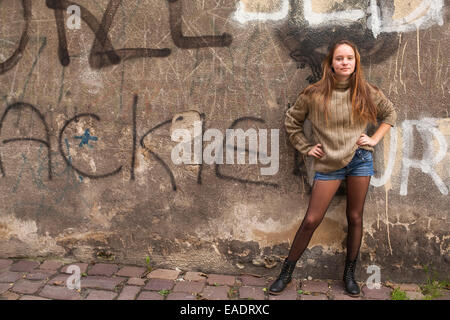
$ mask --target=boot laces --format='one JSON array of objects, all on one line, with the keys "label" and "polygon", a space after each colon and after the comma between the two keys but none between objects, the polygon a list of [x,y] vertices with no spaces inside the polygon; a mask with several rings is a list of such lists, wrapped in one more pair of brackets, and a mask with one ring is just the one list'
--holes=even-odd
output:
[{"label": "boot laces", "polygon": [[354,279],[354,275],[356,263],[356,261],[350,261],[352,262],[348,262],[347,267],[346,265],[345,279],[350,280],[356,281]]},{"label": "boot laces", "polygon": [[282,268],[279,278],[283,281],[286,282],[290,280],[293,271],[295,267],[295,263],[290,263],[286,261],[283,265]]}]

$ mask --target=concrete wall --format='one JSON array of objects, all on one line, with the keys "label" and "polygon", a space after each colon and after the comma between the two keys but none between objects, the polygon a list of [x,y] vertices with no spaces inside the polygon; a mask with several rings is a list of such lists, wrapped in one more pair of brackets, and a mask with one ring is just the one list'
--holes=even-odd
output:
[{"label": "concrete wall", "polygon": [[[366,78],[384,91],[398,110],[398,123],[375,148],[375,175],[371,181],[364,214],[364,235],[360,258],[359,278],[367,279],[366,266],[379,265],[382,280],[415,281],[427,277],[423,267],[429,265],[442,274],[449,274],[449,163],[448,66],[450,47],[447,3],[442,0],[195,0],[86,1],[0,0],[0,158],[1,162],[0,257],[54,257],[85,260],[106,259],[144,265],[147,254],[154,266],[212,272],[277,274],[280,268],[271,268],[284,257],[307,208],[313,174],[310,159],[304,159],[291,147],[284,130],[284,114],[301,89],[320,78],[320,63],[331,41],[347,36],[360,46]],[[194,132],[195,121],[201,121],[201,132],[215,128],[224,135],[228,128],[268,130],[268,141],[279,141],[279,165],[274,175],[263,175],[261,169],[270,166],[261,162],[262,150],[256,164],[188,164],[174,165],[170,152],[178,144],[170,138],[175,129],[184,128]],[[343,183],[299,263],[297,275],[341,279],[346,242],[345,187]],[[213,143],[203,140],[203,149]]]}]

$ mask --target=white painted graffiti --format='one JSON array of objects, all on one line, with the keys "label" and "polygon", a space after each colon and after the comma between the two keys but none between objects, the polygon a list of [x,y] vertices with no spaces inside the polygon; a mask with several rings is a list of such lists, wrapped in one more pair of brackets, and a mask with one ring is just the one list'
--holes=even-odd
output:
[{"label": "white painted graffiti", "polygon": [[233,17],[235,20],[243,24],[250,21],[261,20],[261,21],[274,20],[275,21],[284,19],[288,15],[289,9],[289,0],[281,0],[280,7],[279,11],[271,12],[261,12],[255,11],[257,12],[248,11],[246,5],[245,1],[239,1],[237,5],[237,9]]},{"label": "white painted graffiti", "polygon": [[443,9],[443,0],[423,0],[414,10],[404,17],[398,19],[386,18],[381,18],[381,16],[389,17],[387,9],[381,10],[377,5],[377,0],[371,0],[370,2],[369,11],[371,15],[369,26],[375,38],[382,32],[404,32],[427,28],[437,23],[438,25],[443,26],[443,20],[442,13]]},{"label": "white painted graffiti", "polygon": [[347,10],[337,11],[329,13],[317,13],[313,11],[312,4],[312,0],[303,0],[304,17],[306,21],[307,20],[311,26],[314,26],[324,24],[349,24],[364,17],[365,16],[365,12],[361,10]]},{"label": "white painted graffiti", "polygon": [[[344,10],[320,12],[315,11],[313,4],[318,4],[332,8],[334,4],[342,3],[342,0],[336,0],[320,1],[320,3],[314,3],[318,0],[303,0],[303,15],[305,20],[312,27],[317,27],[327,25],[349,25],[363,18],[367,18],[367,26],[372,32],[376,39],[381,32],[404,32],[427,28],[435,24],[443,26],[443,14],[444,0],[423,0],[417,5],[406,1],[394,0],[394,5],[395,9],[382,3],[380,4],[375,0],[370,0],[366,9],[356,8],[348,8]],[[260,1],[270,3],[277,2],[280,10],[273,12],[267,12],[249,11],[245,5],[249,0],[242,0],[238,2],[236,11],[233,15],[233,19],[243,24],[253,20],[259,20],[263,21],[272,20],[281,20],[287,18],[289,11],[289,0],[284,0]]]},{"label": "white painted graffiti", "polygon": [[[438,128],[438,122],[442,119],[432,118],[424,118],[420,120],[406,120],[401,123],[402,133],[402,150],[403,154],[402,161],[400,195],[407,195],[409,174],[412,169],[419,169],[430,176],[440,192],[445,195],[448,195],[448,188],[442,179],[436,171],[436,166],[444,159],[447,154],[448,145],[445,136]],[[371,181],[371,185],[378,187],[385,185],[392,175],[397,153],[398,130],[394,126],[390,133],[390,146],[388,160],[385,171],[381,177],[372,177]],[[419,132],[423,145],[423,154],[421,159],[416,155],[413,154],[415,149],[414,138],[414,128]],[[437,143],[437,151],[436,148],[436,141]]]},{"label": "white painted graffiti", "polygon": [[[404,154],[402,164],[402,179],[400,191],[400,195],[406,195],[410,168],[416,168],[420,169],[431,177],[441,193],[447,195],[448,193],[448,188],[434,169],[437,163],[443,160],[447,151],[447,143],[444,135],[436,128],[437,124],[437,119],[431,118],[425,118],[420,121],[406,120],[402,123],[403,137],[403,150]],[[422,159],[412,159],[412,151],[414,150],[413,139],[413,127],[415,126],[421,137],[424,144],[424,153]],[[437,154],[434,151],[434,141],[433,137],[435,137],[438,143],[439,147]]]},{"label": "white painted graffiti", "polygon": [[390,178],[392,174],[395,162],[397,151],[398,131],[396,126],[390,129],[390,142],[388,162],[386,166],[384,174],[380,177],[378,178],[374,176],[371,179],[371,185],[378,187],[385,185]]}]

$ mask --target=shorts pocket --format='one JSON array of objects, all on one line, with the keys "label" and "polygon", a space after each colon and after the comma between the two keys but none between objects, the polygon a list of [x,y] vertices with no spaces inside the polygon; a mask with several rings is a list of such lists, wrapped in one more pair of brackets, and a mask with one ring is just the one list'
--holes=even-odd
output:
[{"label": "shorts pocket", "polygon": [[373,157],[372,152],[361,148],[358,148],[356,152],[356,153],[358,157],[361,161],[368,162],[373,160]]}]

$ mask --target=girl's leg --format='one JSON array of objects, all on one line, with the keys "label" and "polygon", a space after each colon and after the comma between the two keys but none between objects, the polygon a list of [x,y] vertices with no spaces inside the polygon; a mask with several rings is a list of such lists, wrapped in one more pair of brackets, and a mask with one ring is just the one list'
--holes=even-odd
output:
[{"label": "girl's leg", "polygon": [[297,261],[307,247],[315,229],[319,226],[328,208],[330,203],[338,188],[342,180],[315,180],[313,185],[312,192],[309,202],[308,208],[304,218],[296,234],[287,259],[289,261]]},{"label": "girl's leg", "polygon": [[348,225],[347,244],[347,261],[354,261],[357,257],[361,243],[363,231],[363,213],[364,205],[370,181],[371,176],[346,176],[347,194],[347,206],[346,213]]}]

